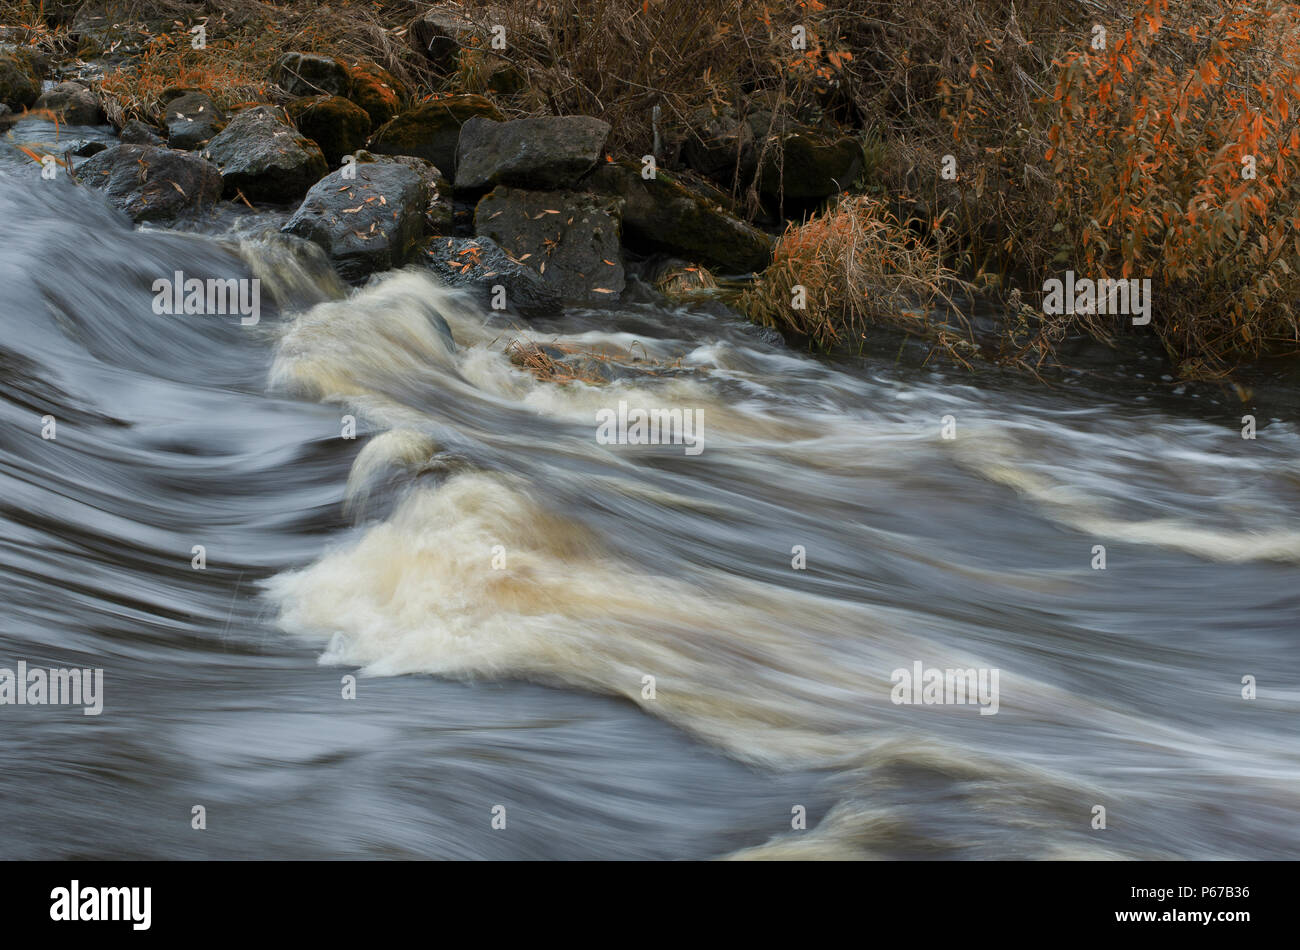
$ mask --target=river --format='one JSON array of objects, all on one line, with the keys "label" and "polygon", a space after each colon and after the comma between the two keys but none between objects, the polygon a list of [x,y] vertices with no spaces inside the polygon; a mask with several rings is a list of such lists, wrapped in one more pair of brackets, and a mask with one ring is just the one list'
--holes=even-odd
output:
[{"label": "river", "polygon": [[[186,229],[132,228],[101,199],[0,146],[0,664],[104,669],[103,715],[57,706],[0,706],[0,856],[8,858],[1294,858],[1300,845],[1300,649],[1300,437],[1291,418],[1260,417],[1257,439],[1242,439],[1238,408],[1174,390],[1152,367],[1131,385],[1057,384],[895,360],[895,351],[831,361],[788,347],[715,305],[668,304],[637,282],[619,305],[522,325],[446,291],[425,273],[401,272],[347,294],[314,257],[272,238],[277,215],[225,212]],[[261,279],[261,319],[154,313],[152,283],[175,274]],[[698,413],[704,450],[598,442],[595,415],[620,403]],[[997,670],[998,706],[895,703],[894,671],[923,668]],[[522,338],[610,354],[619,378],[603,387],[543,380],[508,359],[505,342]]]}]

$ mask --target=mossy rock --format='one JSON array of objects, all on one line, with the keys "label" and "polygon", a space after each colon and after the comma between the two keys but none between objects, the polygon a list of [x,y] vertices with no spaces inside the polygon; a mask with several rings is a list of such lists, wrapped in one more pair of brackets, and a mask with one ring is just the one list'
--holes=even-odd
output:
[{"label": "mossy rock", "polygon": [[444,175],[451,177],[455,174],[456,152],[462,125],[476,115],[503,122],[504,117],[490,101],[480,95],[457,95],[427,101],[397,116],[379,128],[370,139],[369,150],[380,154],[407,155],[423,158],[434,163]]},{"label": "mossy rock", "polygon": [[365,145],[371,130],[371,118],[360,105],[341,97],[324,95],[298,98],[289,103],[285,109],[300,132],[317,143],[330,167],[337,166],[345,155],[352,154]]},{"label": "mossy rock", "polygon": [[362,63],[351,68],[351,91],[348,97],[368,114],[373,127],[378,127],[398,114],[403,103],[410,97],[406,87],[388,71],[373,63]]}]

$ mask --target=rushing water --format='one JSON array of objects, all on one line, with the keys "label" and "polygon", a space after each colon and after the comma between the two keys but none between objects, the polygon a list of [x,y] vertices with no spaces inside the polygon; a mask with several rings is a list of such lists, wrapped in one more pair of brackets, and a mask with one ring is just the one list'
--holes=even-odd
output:
[{"label": "rushing water", "polygon": [[[57,706],[0,706],[0,856],[222,858],[1128,857],[1294,857],[1300,842],[1300,672],[1295,629],[1300,596],[1300,439],[1291,421],[1261,417],[1259,439],[1244,441],[1230,407],[895,366],[892,355],[834,364],[788,349],[715,306],[669,306],[638,285],[623,305],[522,328],[407,271],[346,294],[315,255],[249,234],[275,221],[218,218],[206,234],[131,228],[96,196],[7,158],[0,165],[0,572],[0,664],[104,669],[104,714]],[[152,283],[179,270],[190,276],[261,277],[262,320],[154,314]],[[701,412],[705,450],[598,443],[594,414],[619,402]],[[999,670],[999,708],[891,703],[891,672],[923,666]],[[504,344],[519,337],[597,348],[617,358],[618,378],[604,387],[544,381],[509,361]],[[807,809],[807,831],[791,830],[793,806]],[[358,675],[356,699],[342,698],[345,675]],[[206,570],[191,569],[193,546],[206,548]],[[1257,698],[1242,699],[1244,675],[1257,677]],[[191,828],[193,806],[206,808],[207,829]],[[341,438],[344,415],[357,419],[356,439]],[[45,415],[57,419],[56,439],[41,438]],[[1095,805],[1106,807],[1107,828],[1092,828]]]}]

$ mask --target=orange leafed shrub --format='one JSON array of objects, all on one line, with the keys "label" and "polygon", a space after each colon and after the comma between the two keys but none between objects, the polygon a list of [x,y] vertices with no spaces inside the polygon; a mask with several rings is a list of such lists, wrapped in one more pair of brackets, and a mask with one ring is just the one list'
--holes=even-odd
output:
[{"label": "orange leafed shrub", "polygon": [[[1094,277],[1152,278],[1155,289],[1153,328],[1186,375],[1221,375],[1245,357],[1300,345],[1300,51],[1300,8],[1285,0],[1221,0],[1187,3],[1141,0],[1132,19],[1064,57],[1052,102],[1048,157],[1059,183],[1057,213],[1074,245],[1074,269]],[[1104,336],[1107,328],[1084,316],[1088,328]]]}]

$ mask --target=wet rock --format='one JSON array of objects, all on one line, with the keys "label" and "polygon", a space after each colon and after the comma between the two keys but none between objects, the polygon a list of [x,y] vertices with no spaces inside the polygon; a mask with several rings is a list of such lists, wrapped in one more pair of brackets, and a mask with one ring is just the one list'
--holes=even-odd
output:
[{"label": "wet rock", "polygon": [[86,87],[76,82],[66,81],[57,84],[38,98],[34,106],[35,109],[47,109],[57,114],[62,122],[74,125],[94,125],[102,122],[102,112],[98,97]]},{"label": "wet rock", "polygon": [[640,167],[625,163],[607,163],[598,166],[586,181],[587,187],[598,193],[615,196],[623,200],[623,236],[629,246],[642,251],[661,251],[705,263],[731,273],[743,273],[764,269],[771,260],[773,241],[767,234],[731,214],[705,195],[692,190],[670,173],[659,170],[653,179],[644,178]]},{"label": "wet rock", "polygon": [[[503,303],[506,310],[528,316],[537,316],[557,312],[561,306],[560,296],[542,277],[525,264],[513,259],[489,237],[459,238],[441,236],[425,239],[418,247],[411,261],[427,267],[449,286],[469,290],[484,307],[491,308],[496,301]],[[498,286],[504,290],[503,300],[497,293]]]},{"label": "wet rock", "polygon": [[82,185],[105,191],[111,203],[137,221],[167,220],[185,212],[209,206],[220,199],[222,188],[221,174],[214,164],[193,153],[145,145],[124,144],[111,147],[87,159],[76,173]]},{"label": "wet rock", "polygon": [[351,69],[351,91],[348,98],[366,111],[373,127],[378,127],[399,113],[403,102],[410,97],[404,85],[386,70],[373,63],[361,63]]},{"label": "wet rock", "polygon": [[765,197],[774,198],[784,195],[787,199],[823,199],[850,188],[864,167],[861,144],[851,136],[834,137],[807,129],[785,136],[779,158],[776,151],[769,149],[764,159],[759,189]]},{"label": "wet rock", "polygon": [[430,161],[445,173],[454,176],[457,148],[462,126],[471,118],[479,116],[500,121],[505,117],[484,97],[476,95],[455,95],[425,102],[387,122],[374,133],[368,147],[370,151],[383,154],[416,156]]},{"label": "wet rock", "polygon": [[104,151],[109,147],[107,143],[101,141],[82,139],[74,142],[69,145],[67,150],[73,155],[79,157],[88,157]]},{"label": "wet rock", "polygon": [[232,196],[238,191],[250,200],[284,203],[298,199],[329,170],[319,146],[280,119],[271,107],[257,106],[238,113],[221,133],[209,142],[204,153],[220,166],[226,195]]},{"label": "wet rock", "polygon": [[0,103],[8,106],[14,111],[31,107],[37,100],[41,93],[40,79],[31,58],[24,51],[14,50],[0,50]]},{"label": "wet rock", "polygon": [[384,159],[356,164],[354,178],[344,177],[351,169],[338,169],[314,185],[283,231],[310,240],[324,249],[343,279],[356,284],[375,271],[398,267],[407,261],[417,240],[424,234],[430,203],[438,201],[438,171],[429,164],[415,160]]},{"label": "wet rock", "polygon": [[347,97],[351,90],[352,80],[348,66],[345,62],[334,57],[308,53],[293,52],[282,55],[272,67],[272,79],[291,96],[333,95]]},{"label": "wet rock", "polygon": [[226,125],[226,116],[205,93],[194,91],[173,91],[165,105],[164,118],[168,133],[168,144],[174,148],[193,150],[201,147],[222,131]]},{"label": "wet rock", "polygon": [[152,127],[137,119],[131,119],[124,124],[119,134],[120,141],[124,144],[133,144],[161,146],[165,144],[164,140]]},{"label": "wet rock", "polygon": [[411,156],[375,156],[365,151],[357,152],[359,162],[390,162],[405,165],[417,171],[425,181],[429,198],[424,213],[425,233],[432,235],[452,234],[454,223],[454,208],[452,198],[452,186],[438,168],[426,160]]},{"label": "wet rock", "polygon": [[336,96],[314,96],[295,99],[287,105],[286,110],[300,132],[317,143],[330,167],[337,166],[344,155],[352,154],[365,145],[371,130],[370,117],[362,107],[347,99]]},{"label": "wet rock", "polygon": [[621,200],[579,192],[542,192],[499,186],[479,201],[475,211],[475,233],[492,239],[513,258],[535,270],[565,302],[584,303],[616,301],[626,285],[619,241]]},{"label": "wet rock", "polygon": [[579,178],[592,169],[603,155],[610,130],[609,124],[593,116],[527,118],[504,122],[478,117],[469,119],[462,128],[457,151],[456,184],[458,189],[479,189],[499,184],[537,188],[571,188]]}]

